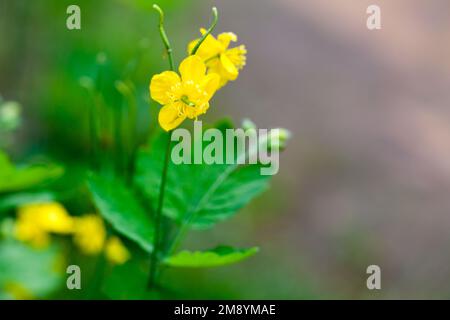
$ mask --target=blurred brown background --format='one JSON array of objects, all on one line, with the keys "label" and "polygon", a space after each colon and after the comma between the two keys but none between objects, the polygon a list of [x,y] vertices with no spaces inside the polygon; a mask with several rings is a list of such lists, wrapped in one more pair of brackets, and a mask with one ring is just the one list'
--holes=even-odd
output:
[{"label": "blurred brown background", "polygon": [[[389,298],[448,297],[450,290],[450,158],[450,18],[450,2],[443,0],[422,1],[282,0],[215,1],[223,18],[218,28],[222,31],[234,30],[239,36],[239,41],[247,45],[249,54],[247,67],[239,78],[221,97],[221,102],[236,118],[249,117],[263,128],[282,126],[294,132],[289,148],[282,156],[278,187],[282,209],[273,213],[264,229],[255,231],[259,234],[264,252],[273,252],[270,258],[286,265],[286,270],[274,269],[273,277],[288,276],[293,290],[306,281],[326,297]],[[367,290],[365,268],[371,264],[380,265],[382,272],[382,291],[377,293]],[[366,27],[366,9],[371,3],[381,6],[382,30],[370,32]],[[208,14],[209,7],[202,2],[203,17]],[[271,210],[261,206],[259,214]]]}]

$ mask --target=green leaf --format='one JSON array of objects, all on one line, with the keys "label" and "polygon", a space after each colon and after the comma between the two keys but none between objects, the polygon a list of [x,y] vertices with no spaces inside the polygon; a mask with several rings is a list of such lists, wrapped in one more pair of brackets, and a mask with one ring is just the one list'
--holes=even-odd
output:
[{"label": "green leaf", "polygon": [[88,179],[88,186],[95,204],[97,208],[105,219],[110,222],[115,229],[138,244],[146,251],[151,252],[154,232],[154,228],[149,215],[144,210],[134,195],[132,191],[128,188],[120,181],[107,179],[97,175],[91,175]]},{"label": "green leaf", "polygon": [[8,240],[0,243],[0,299],[23,298],[30,296],[34,298],[44,298],[59,288],[63,282],[63,272],[59,266],[64,265],[61,260],[57,247],[53,245],[45,249],[36,250],[16,241]]},{"label": "green leaf", "polygon": [[[169,166],[167,180],[163,214],[174,219],[181,224],[186,224],[192,227],[200,229],[208,228],[232,216],[255,197],[267,189],[271,176],[260,174],[261,164],[236,165],[232,164],[182,164],[176,165],[171,162]],[[167,133],[163,133],[155,138],[148,148],[140,150],[137,161],[137,170],[135,178],[136,183],[150,200],[153,206],[157,203],[165,150],[168,137]],[[224,131],[227,126],[223,126],[219,129]],[[203,149],[208,144],[203,143]]]},{"label": "green leaf", "polygon": [[174,267],[191,267],[195,268],[208,267],[214,267],[236,263],[253,255],[258,252],[259,248],[255,247],[244,249],[237,249],[226,246],[220,246],[207,251],[182,251],[172,256],[167,258],[164,262],[166,265]]},{"label": "green leaf", "polygon": [[9,160],[6,154],[0,151],[0,193],[5,192],[12,192],[30,188],[55,179],[60,177],[64,172],[63,168],[55,165],[33,165],[21,167],[15,167]]}]

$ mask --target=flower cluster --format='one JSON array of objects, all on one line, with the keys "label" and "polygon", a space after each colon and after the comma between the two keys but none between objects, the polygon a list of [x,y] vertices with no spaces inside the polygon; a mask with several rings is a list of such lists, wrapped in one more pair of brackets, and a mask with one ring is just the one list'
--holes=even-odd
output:
[{"label": "flower cluster", "polygon": [[195,119],[206,112],[209,108],[211,99],[217,90],[221,88],[229,81],[235,80],[238,76],[239,72],[245,65],[247,52],[244,44],[233,48],[229,48],[231,42],[237,42],[237,37],[234,33],[228,32],[219,34],[217,38],[207,33],[206,29],[201,29],[204,39],[193,40],[188,46],[188,52],[192,53],[197,44],[202,41],[195,54],[189,56],[182,61],[179,67],[179,75],[173,71],[165,71],[152,77],[150,84],[150,96],[162,106],[158,118],[160,126],[165,130],[169,131],[179,126],[186,118]]},{"label": "flower cluster", "polygon": [[[218,35],[217,39],[211,35],[207,35],[204,41],[196,53],[202,60],[208,68],[208,73],[214,73],[220,75],[220,81],[219,88],[223,87],[228,81],[233,81],[237,79],[239,72],[246,65],[246,57],[247,51],[244,45],[241,45],[233,48],[229,48],[231,42],[237,42],[237,36],[231,32],[226,32]],[[188,46],[188,52],[192,52],[196,44],[201,39],[195,39]],[[207,33],[206,29],[203,28],[199,30],[203,35]]]},{"label": "flower cluster", "polygon": [[97,255],[104,251],[106,257],[112,264],[123,264],[130,258],[130,254],[119,238],[115,236],[107,237],[106,229],[103,221],[98,215],[90,214],[78,217],[71,216],[61,204],[55,202],[28,204],[18,208],[18,218],[15,227],[15,235],[18,240],[28,243],[35,247],[39,248],[46,247],[50,242],[50,234],[67,235],[72,235],[74,244],[86,255]]}]

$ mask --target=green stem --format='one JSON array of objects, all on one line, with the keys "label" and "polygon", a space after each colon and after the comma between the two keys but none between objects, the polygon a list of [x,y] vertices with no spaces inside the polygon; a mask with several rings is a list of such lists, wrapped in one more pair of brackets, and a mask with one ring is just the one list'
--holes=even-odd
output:
[{"label": "green stem", "polygon": [[[134,176],[134,168],[137,139],[136,129],[137,113],[137,104],[135,96],[135,89],[132,83],[128,80],[123,80],[125,81],[117,80],[115,84],[117,91],[123,96],[124,100],[122,111],[122,117],[118,120],[120,126],[121,152],[120,156],[121,160],[121,169],[119,172],[126,180],[127,184],[131,184],[132,177]],[[127,112],[125,119],[123,118],[125,108]]]},{"label": "green stem", "polygon": [[91,168],[96,170],[100,168],[101,164],[101,149],[102,127],[98,120],[103,118],[102,111],[102,96],[101,91],[103,83],[104,64],[105,56],[98,53],[97,58],[97,69],[95,79],[84,77],[83,84],[82,84],[87,90],[91,96],[92,104],[93,104],[89,111],[89,124],[90,146]]},{"label": "green stem", "polygon": [[[157,282],[158,271],[160,263],[159,258],[159,253],[161,245],[160,240],[162,213],[164,203],[164,199],[167,177],[170,156],[171,146],[172,131],[169,131],[167,144],[160,187],[158,204],[155,216],[155,230],[153,244],[153,250],[151,255],[149,279],[148,284],[148,288],[152,288],[156,286]],[[160,17],[159,25],[160,35],[166,49],[169,59],[169,66],[171,71],[174,71],[172,52],[171,46],[166,34],[163,26],[164,18],[164,13],[158,5],[154,4],[153,7],[159,13]]]},{"label": "green stem", "polygon": [[107,131],[108,127],[109,113],[106,106],[103,94],[103,90],[105,74],[105,65],[107,57],[103,52],[98,53],[96,58],[97,70],[97,74],[95,79],[94,94],[94,104],[95,108],[94,119],[96,134],[95,151],[95,155],[94,159],[95,163],[95,169],[101,171],[105,170],[105,158],[107,151],[104,142],[105,135],[109,134]]},{"label": "green stem", "polygon": [[126,176],[124,172],[124,168],[123,153],[124,155],[123,141],[122,132],[123,134],[122,119],[123,115],[122,104],[114,108],[114,131],[115,153],[115,166],[116,174]]},{"label": "green stem", "polygon": [[154,4],[153,7],[159,14],[160,16],[159,25],[159,29],[160,35],[166,50],[168,56],[170,69],[173,71],[174,70],[173,57],[173,52],[169,41],[167,36],[163,25],[164,21],[164,14],[162,10],[158,5]]},{"label": "green stem", "polygon": [[97,259],[94,269],[94,272],[91,281],[90,281],[88,290],[87,295],[87,299],[90,300],[95,299],[99,299],[99,295],[101,294],[101,288],[105,273],[105,269],[107,265],[106,260],[103,254],[100,254]]},{"label": "green stem", "polygon": [[[94,111],[95,105],[91,105],[93,106],[89,109],[89,125],[90,147],[90,157],[91,169],[95,169],[97,164],[97,132],[96,117],[95,119],[96,114],[95,109]],[[93,97],[92,100],[93,102],[95,98]],[[91,95],[93,96],[95,95],[95,93]]]},{"label": "green stem", "polygon": [[160,240],[161,236],[160,235],[161,225],[162,213],[165,191],[166,182],[170,156],[172,131],[168,132],[168,138],[165,156],[160,188],[158,203],[157,209],[155,217],[155,229],[153,245],[153,249],[151,257],[150,272],[148,287],[151,288],[155,286],[156,282],[159,264],[159,252],[161,245]]},{"label": "green stem", "polygon": [[212,9],[213,17],[213,21],[210,27],[207,31],[202,37],[196,44],[194,48],[192,49],[191,54],[191,55],[195,55],[200,46],[206,38],[214,29],[218,21],[218,11],[216,7],[213,7]]}]

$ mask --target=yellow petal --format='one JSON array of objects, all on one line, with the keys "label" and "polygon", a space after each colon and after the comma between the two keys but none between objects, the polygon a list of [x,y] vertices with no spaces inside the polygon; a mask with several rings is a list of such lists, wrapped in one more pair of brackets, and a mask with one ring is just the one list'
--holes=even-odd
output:
[{"label": "yellow petal", "polygon": [[203,89],[207,94],[205,98],[208,102],[217,90],[219,86],[220,81],[220,77],[218,74],[214,73],[209,73],[204,79],[201,85]]},{"label": "yellow petal", "polygon": [[237,78],[238,74],[238,70],[231,60],[228,58],[226,54],[221,54],[220,59],[221,64],[223,68],[226,73],[228,80],[234,80]]},{"label": "yellow petal", "polygon": [[225,54],[227,55],[227,56],[236,67],[236,68],[241,69],[245,66],[246,62],[246,55],[247,51],[244,45],[240,45],[240,46],[227,50]]},{"label": "yellow petal", "polygon": [[206,102],[201,105],[194,107],[193,107],[186,106],[184,111],[188,119],[197,119],[198,116],[204,114],[209,108],[209,102]]},{"label": "yellow petal", "polygon": [[208,74],[216,74],[218,75],[220,79],[218,89],[219,89],[225,85],[229,80],[229,76],[219,59],[215,59],[217,60],[211,61],[208,64]]},{"label": "yellow petal", "polygon": [[169,131],[177,127],[185,120],[186,116],[184,113],[180,112],[180,101],[175,103],[163,106],[160,111],[158,116],[158,120],[160,125],[165,131]]},{"label": "yellow petal", "polygon": [[206,103],[199,108],[198,115],[206,113],[210,106],[209,102]]},{"label": "yellow petal", "polygon": [[204,77],[206,72],[206,67],[201,58],[195,55],[191,55],[182,61],[180,65],[179,69],[181,76],[183,82],[193,81],[195,83],[200,83]]},{"label": "yellow petal", "polygon": [[219,34],[217,38],[219,42],[221,42],[225,50],[226,49],[227,49],[230,43],[230,41],[236,42],[237,40],[237,35],[231,32],[226,32],[224,33]]},{"label": "yellow petal", "polygon": [[102,218],[97,215],[93,214],[88,214],[83,216],[75,218],[74,232],[74,236],[73,241],[85,255],[95,255],[101,252],[103,249],[106,237],[106,230]]},{"label": "yellow petal", "polygon": [[119,238],[115,236],[114,236],[109,239],[108,240],[105,246],[105,254],[107,258],[111,263],[116,264],[123,264],[130,259],[130,253]]},{"label": "yellow petal", "polygon": [[41,203],[33,203],[24,205],[18,208],[19,220],[31,222],[32,224],[46,232],[61,233],[63,234],[71,232],[73,227],[73,219],[62,205],[56,202],[45,202]]},{"label": "yellow petal", "polygon": [[[213,57],[218,56],[222,52],[224,52],[226,48],[222,45],[223,44],[214,37],[210,33],[205,39],[201,45],[198,49],[196,53],[202,60],[207,60]],[[190,42],[188,46],[188,54],[190,54],[200,39],[197,39]],[[206,29],[199,29],[203,36],[206,32]]]},{"label": "yellow petal", "polygon": [[165,71],[152,77],[150,85],[150,92],[152,99],[163,105],[170,103],[172,101],[171,97],[173,94],[174,87],[181,83],[180,76],[179,78],[178,74],[172,71]]},{"label": "yellow petal", "polygon": [[[187,49],[187,53],[189,56],[196,45],[197,43],[200,39],[194,39],[196,40],[192,40],[188,45]],[[197,54],[198,56],[198,52],[197,50]],[[202,56],[201,58],[203,58]]]},{"label": "yellow petal", "polygon": [[45,247],[49,244],[50,240],[49,235],[32,221],[23,219],[24,218],[18,218],[15,228],[15,236],[18,240],[29,243],[33,246],[37,248],[41,248]]}]

